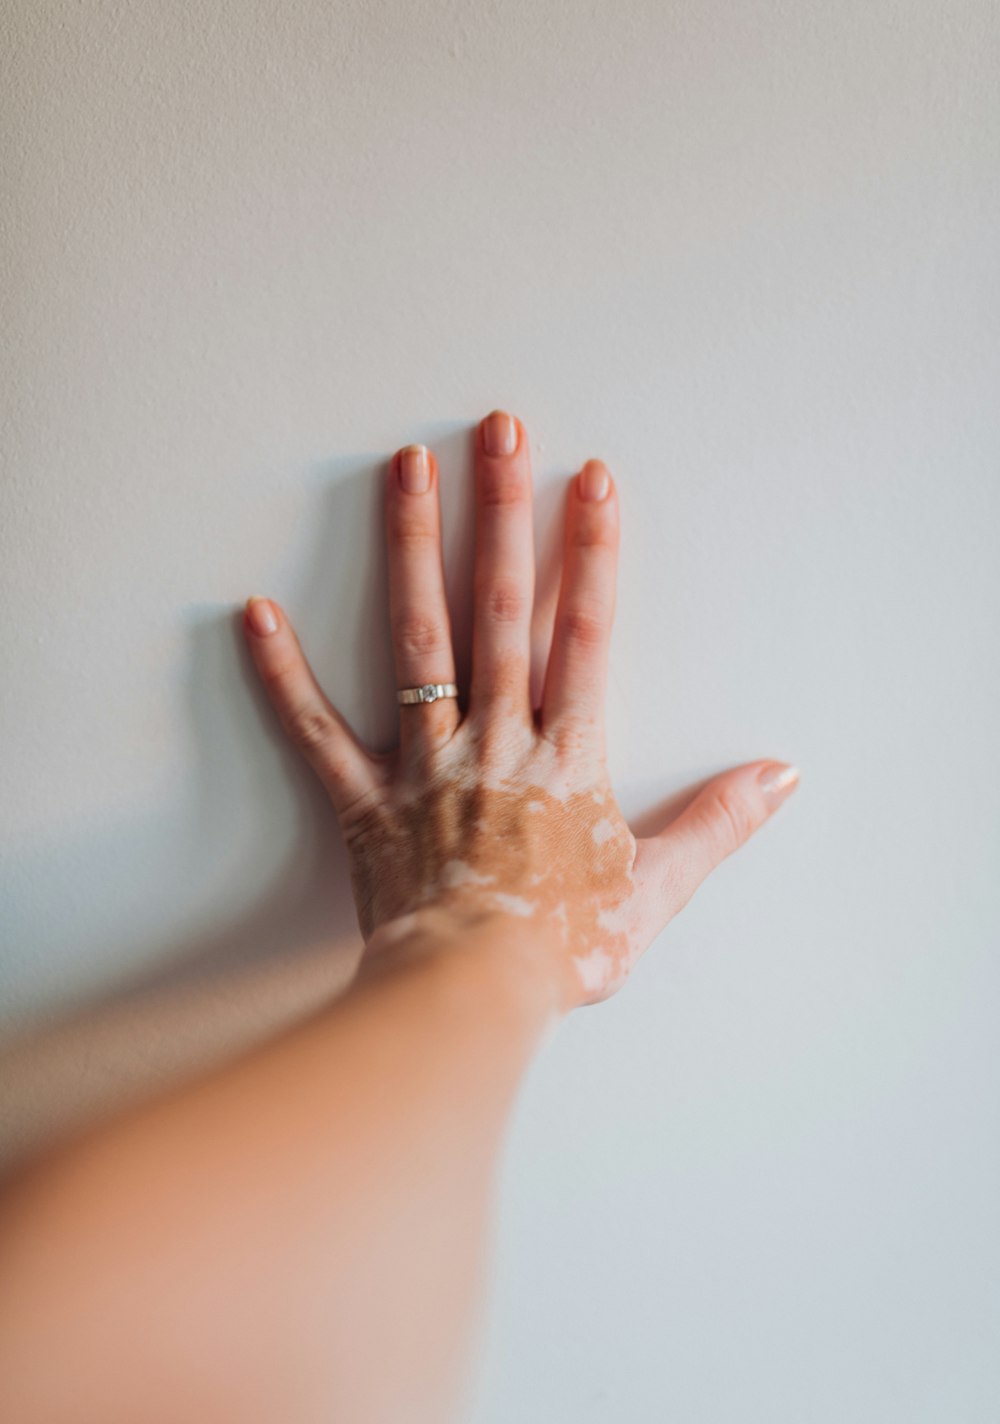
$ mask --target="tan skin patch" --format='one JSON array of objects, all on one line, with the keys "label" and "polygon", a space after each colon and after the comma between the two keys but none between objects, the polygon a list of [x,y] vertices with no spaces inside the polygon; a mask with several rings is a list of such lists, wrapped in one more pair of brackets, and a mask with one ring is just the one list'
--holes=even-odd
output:
[{"label": "tan skin patch", "polygon": [[569,1003],[598,1002],[622,983],[638,949],[628,927],[635,886],[631,874],[637,847],[602,769],[596,780],[575,790],[564,785],[568,769],[556,750],[541,739],[521,758],[495,747],[482,760],[495,766],[522,763],[518,773],[493,777],[464,743],[463,728],[447,747],[435,751],[422,766],[412,768],[412,782],[393,780],[384,800],[344,827],[361,929],[367,939],[378,926],[429,905],[464,912],[489,909],[509,916],[511,934],[542,928],[546,952],[558,957]]}]

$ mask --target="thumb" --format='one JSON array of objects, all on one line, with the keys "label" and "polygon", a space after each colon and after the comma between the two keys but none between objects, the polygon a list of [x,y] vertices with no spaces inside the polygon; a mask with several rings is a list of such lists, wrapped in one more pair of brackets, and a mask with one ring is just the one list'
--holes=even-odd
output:
[{"label": "thumb", "polygon": [[660,928],[681,910],[708,875],[727,857],[742,846],[797,787],[800,775],[794,766],[770,760],[752,762],[720,774],[708,782],[676,819],[656,835],[638,842],[635,871]]}]

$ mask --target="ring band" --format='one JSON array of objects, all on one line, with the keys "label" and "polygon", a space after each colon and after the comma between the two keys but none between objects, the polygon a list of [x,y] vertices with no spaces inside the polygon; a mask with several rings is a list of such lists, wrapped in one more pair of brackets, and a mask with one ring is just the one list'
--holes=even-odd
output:
[{"label": "ring band", "polygon": [[397,701],[401,704],[409,704],[432,703],[442,698],[457,698],[459,694],[457,685],[453,683],[443,684],[432,684],[428,683],[418,687],[397,690]]}]

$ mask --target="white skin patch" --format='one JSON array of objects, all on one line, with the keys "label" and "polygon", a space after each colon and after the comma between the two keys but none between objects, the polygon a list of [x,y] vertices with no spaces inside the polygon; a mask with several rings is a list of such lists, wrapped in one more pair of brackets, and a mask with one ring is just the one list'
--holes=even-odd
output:
[{"label": "white skin patch", "polygon": [[497,876],[481,874],[475,871],[465,862],[458,860],[450,860],[443,865],[439,878],[443,888],[456,888],[467,885],[486,885],[495,883]]},{"label": "white skin patch", "polygon": [[[630,936],[635,928],[634,922],[634,912],[627,901],[623,904],[610,908],[601,908],[597,914],[597,921],[602,927],[615,933]],[[634,884],[634,878],[630,873],[627,878]]]},{"label": "white skin patch", "polygon": [[421,786],[405,785],[385,809],[392,814],[388,825],[375,816],[351,848],[365,873],[359,890],[365,931],[427,902],[481,905],[510,917],[514,934],[519,921],[525,933],[543,925],[549,949],[568,972],[567,996],[574,1002],[598,1002],[621,983],[639,951],[643,927],[637,923],[635,843],[605,783],[582,785],[568,764],[569,754],[590,743],[585,731],[556,747],[503,724],[485,744],[471,747],[486,763],[471,758],[468,738],[445,745]]},{"label": "white skin patch", "polygon": [[611,976],[615,966],[612,957],[602,949],[597,948],[585,957],[574,956],[573,960],[583,987],[587,993],[594,993],[603,989]]},{"label": "white skin patch", "polygon": [[536,904],[522,897],[502,892],[494,892],[491,898],[498,907],[506,912],[526,918],[533,916],[536,912]]},{"label": "white skin patch", "polygon": [[414,911],[401,916],[396,920],[387,922],[382,931],[380,942],[384,948],[406,938],[419,923],[418,917]]},{"label": "white skin patch", "polygon": [[[461,791],[471,792],[485,789],[500,792],[517,792],[523,784],[519,774],[507,775],[485,766],[471,767],[463,761],[448,767],[448,779],[453,787]],[[575,776],[563,766],[553,749],[544,758],[534,757],[536,765],[541,760],[539,780],[544,784],[547,795],[559,803],[566,804],[578,791]],[[507,759],[526,759],[533,748],[529,739],[524,738],[519,714],[512,711],[509,718],[514,734]],[[605,804],[606,793],[595,790],[591,795],[597,804]],[[420,800],[427,794],[425,790],[413,794],[412,801]],[[497,720],[503,720],[504,713],[497,711]],[[544,803],[533,801],[544,810]]]},{"label": "white skin patch", "polygon": [[[626,951],[624,956],[617,965],[617,972],[610,981],[609,988],[613,992],[625,982],[629,971],[640,956],[641,950],[638,934],[638,925],[634,902],[627,901],[617,906],[598,910],[597,921],[601,927],[610,931],[619,939],[625,939]],[[634,877],[630,871],[628,877],[634,886]]]},{"label": "white skin patch", "polygon": [[548,918],[555,921],[557,925],[561,943],[566,946],[569,933],[569,919],[565,902],[561,902],[548,912]]}]

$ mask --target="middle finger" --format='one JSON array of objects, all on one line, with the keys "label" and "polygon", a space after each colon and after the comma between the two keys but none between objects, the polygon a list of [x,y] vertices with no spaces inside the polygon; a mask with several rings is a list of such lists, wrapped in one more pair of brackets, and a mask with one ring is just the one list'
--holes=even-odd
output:
[{"label": "middle finger", "polygon": [[532,487],[530,457],[525,430],[516,418],[503,411],[494,411],[478,426],[476,441],[476,552],[470,716],[506,711],[527,722],[531,716],[529,691],[530,629],[535,570],[532,516]]}]

